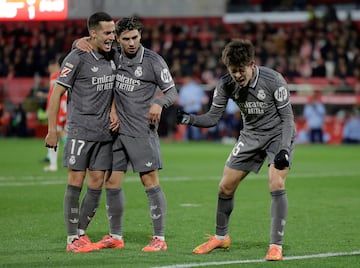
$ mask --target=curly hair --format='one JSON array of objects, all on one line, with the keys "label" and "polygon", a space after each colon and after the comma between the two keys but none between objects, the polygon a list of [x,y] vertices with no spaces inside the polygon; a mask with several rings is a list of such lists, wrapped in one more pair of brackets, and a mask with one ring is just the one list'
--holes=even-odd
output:
[{"label": "curly hair", "polygon": [[130,17],[127,17],[117,21],[115,26],[116,34],[119,35],[123,32],[126,31],[137,30],[141,33],[144,27],[139,18],[138,18],[134,16]]},{"label": "curly hair", "polygon": [[222,59],[223,63],[227,66],[243,66],[248,64],[255,59],[255,49],[251,41],[250,40],[242,39],[235,39],[227,44],[224,49],[222,53]]}]

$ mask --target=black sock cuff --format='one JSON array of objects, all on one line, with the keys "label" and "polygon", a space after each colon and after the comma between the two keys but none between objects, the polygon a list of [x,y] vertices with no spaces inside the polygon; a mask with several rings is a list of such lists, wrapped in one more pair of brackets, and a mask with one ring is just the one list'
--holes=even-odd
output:
[{"label": "black sock cuff", "polygon": [[150,188],[144,191],[146,192],[146,193],[150,195],[155,194],[161,191],[161,189],[160,185],[157,185],[157,186]]},{"label": "black sock cuff", "polygon": [[91,193],[98,194],[102,192],[102,189],[93,189],[88,187],[87,190],[90,194]]},{"label": "black sock cuff", "polygon": [[277,190],[272,192],[270,192],[271,196],[280,196],[286,194],[286,193],[285,189],[281,190]]},{"label": "black sock cuff", "polygon": [[68,184],[67,187],[67,189],[75,192],[81,192],[82,188],[77,186],[71,185]]},{"label": "black sock cuff", "polygon": [[233,196],[228,196],[221,193],[221,194],[218,195],[219,200],[220,199],[227,200],[233,199],[234,196],[232,195]]},{"label": "black sock cuff", "polygon": [[111,188],[110,190],[110,188],[106,188],[106,194],[109,195],[116,195],[122,191],[122,188],[115,189]]}]

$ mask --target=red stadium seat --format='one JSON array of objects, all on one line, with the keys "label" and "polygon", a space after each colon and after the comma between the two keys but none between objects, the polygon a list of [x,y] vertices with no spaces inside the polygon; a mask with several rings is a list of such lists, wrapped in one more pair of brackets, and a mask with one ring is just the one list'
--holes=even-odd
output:
[{"label": "red stadium seat", "polygon": [[19,103],[23,103],[26,97],[30,95],[34,81],[32,78],[17,78],[15,79],[10,79],[5,82],[7,89],[6,91],[8,100],[15,104]]}]

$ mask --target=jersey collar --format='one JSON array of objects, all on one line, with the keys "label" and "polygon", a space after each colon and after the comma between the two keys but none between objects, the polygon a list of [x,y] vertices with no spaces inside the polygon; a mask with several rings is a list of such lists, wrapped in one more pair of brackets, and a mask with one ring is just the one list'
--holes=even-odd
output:
[{"label": "jersey collar", "polygon": [[[93,57],[97,60],[100,60],[102,58],[106,58],[105,55],[102,54],[96,51],[93,50],[90,52]],[[110,51],[108,55],[108,56],[111,60],[112,57],[112,53],[114,52]]]},{"label": "jersey collar", "polygon": [[255,66],[255,75],[251,81],[249,83],[249,87],[251,88],[255,88],[258,81],[259,74],[259,70],[258,66]]},{"label": "jersey collar", "polygon": [[141,44],[139,48],[139,49],[135,57],[130,59],[131,58],[126,57],[126,55],[122,53],[120,57],[120,60],[128,65],[132,65],[142,63],[144,56],[144,52],[145,50],[143,46]]}]

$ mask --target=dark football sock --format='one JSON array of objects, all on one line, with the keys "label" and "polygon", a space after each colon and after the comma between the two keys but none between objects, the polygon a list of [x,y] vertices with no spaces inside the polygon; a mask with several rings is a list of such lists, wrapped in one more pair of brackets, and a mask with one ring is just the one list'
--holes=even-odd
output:
[{"label": "dark football sock", "polygon": [[69,236],[74,236],[78,234],[79,210],[79,199],[81,191],[81,188],[75,186],[69,185],[67,185],[64,197],[64,216],[66,227],[68,237]]},{"label": "dark football sock", "polygon": [[106,189],[106,195],[107,213],[109,221],[110,233],[111,234],[121,236],[122,234],[122,219],[124,208],[124,193],[122,189],[121,188],[119,189]]},{"label": "dark football sock", "polygon": [[220,236],[224,236],[228,234],[229,220],[232,211],[234,206],[234,197],[232,196],[228,196],[221,194],[218,197],[218,201],[216,219],[216,235]]},{"label": "dark football sock", "polygon": [[284,232],[286,221],[287,214],[288,210],[288,201],[287,197],[286,192],[285,190],[280,190],[272,192],[271,193],[271,216],[270,239],[270,244],[273,244],[282,245],[283,241]]},{"label": "dark football sock", "polygon": [[87,188],[87,191],[82,201],[81,207],[80,210],[79,229],[84,230],[86,230],[90,222],[95,214],[97,208],[98,208],[100,201],[102,190],[103,189],[93,189]]},{"label": "dark football sock", "polygon": [[150,215],[152,220],[154,231],[154,236],[164,236],[165,232],[166,209],[166,199],[164,194],[160,186],[159,185],[157,186],[149,189],[145,191],[147,195],[149,203],[149,207]]}]

